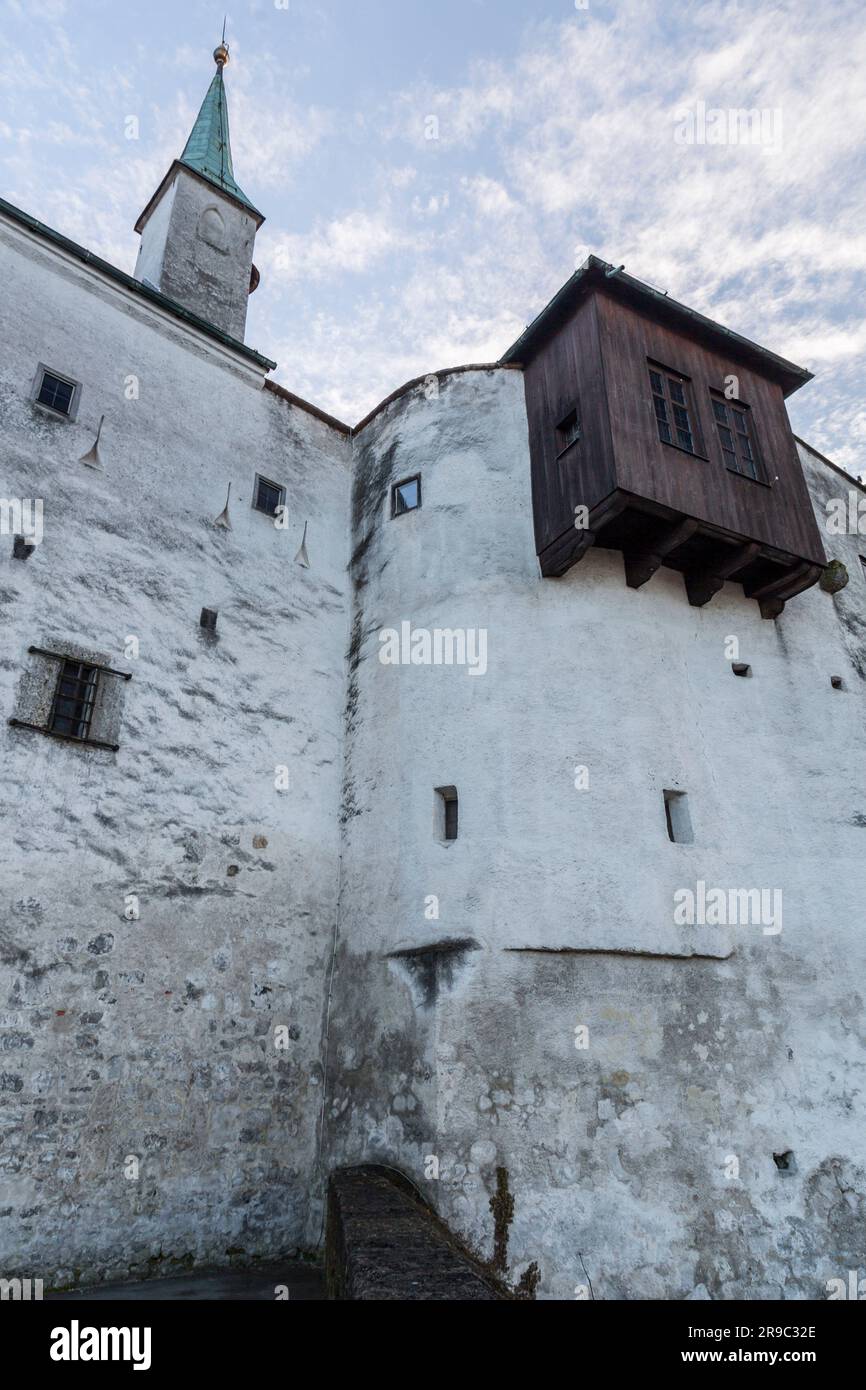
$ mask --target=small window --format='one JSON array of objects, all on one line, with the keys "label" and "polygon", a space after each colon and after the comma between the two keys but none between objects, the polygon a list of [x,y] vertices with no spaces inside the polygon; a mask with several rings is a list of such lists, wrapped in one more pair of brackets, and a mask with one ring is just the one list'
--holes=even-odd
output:
[{"label": "small window", "polygon": [[765,481],[749,407],[713,394],[712,403],[717,432],[721,443],[724,462],[728,469],[758,481]]},{"label": "small window", "polygon": [[655,417],[660,440],[694,454],[699,452],[700,439],[696,424],[696,415],[690,397],[690,382],[687,378],[666,368],[650,363],[649,372]]},{"label": "small window", "polygon": [[574,408],[560,423],[556,428],[557,455],[562,454],[581,438],[581,427],[578,409]]},{"label": "small window", "polygon": [[264,478],[260,475],[256,475],[253,508],[271,516],[275,516],[278,507],[285,505],[286,490],[282,486]]},{"label": "small window", "polygon": [[441,840],[448,841],[456,840],[458,836],[458,794],[454,786],[436,788],[437,837]]},{"label": "small window", "polygon": [[99,671],[96,667],[64,658],[59,674],[48,725],[53,733],[76,739],[88,740],[97,688]]},{"label": "small window", "polygon": [[694,838],[688,804],[687,793],[670,789],[663,792],[668,836],[671,841],[677,843],[694,843]]},{"label": "small window", "polygon": [[392,486],[392,518],[419,508],[421,504],[421,482],[420,475],[416,475]]},{"label": "small window", "polygon": [[35,399],[38,404],[57,414],[69,417],[73,417],[78,387],[78,383],[58,375],[40,365],[37,381]]}]

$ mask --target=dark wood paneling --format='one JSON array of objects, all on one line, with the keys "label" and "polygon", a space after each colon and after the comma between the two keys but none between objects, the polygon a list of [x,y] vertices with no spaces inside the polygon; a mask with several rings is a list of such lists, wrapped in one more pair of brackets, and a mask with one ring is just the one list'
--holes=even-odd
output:
[{"label": "dark wood paneling", "polygon": [[[612,293],[597,292],[594,297],[607,392],[616,487],[751,542],[755,541],[801,560],[825,564],[824,552],[788,418],[780,386],[739,362],[679,331],[653,321],[648,315],[617,301]],[[647,371],[647,357],[691,378],[691,393],[707,458],[699,458],[659,441]],[[739,397],[750,407],[769,487],[731,472],[725,466],[711,408],[711,389],[722,390],[728,375],[739,377]]]},{"label": "dark wood paneling", "polygon": [[[524,369],[529,433],[536,543],[538,554],[560,539],[567,546],[572,545],[566,533],[574,526],[575,507],[584,503],[590,510],[611,493],[615,486],[611,436],[604,382],[604,366],[599,339],[595,298],[584,299],[568,322],[563,325]],[[581,439],[560,456],[554,428],[579,401],[581,424]]]}]

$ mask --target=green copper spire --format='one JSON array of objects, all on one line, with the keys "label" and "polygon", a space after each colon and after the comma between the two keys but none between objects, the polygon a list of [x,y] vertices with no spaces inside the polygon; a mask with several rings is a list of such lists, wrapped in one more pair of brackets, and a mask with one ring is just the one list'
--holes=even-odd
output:
[{"label": "green copper spire", "polygon": [[223,41],[214,52],[217,69],[181,157],[180,162],[221,190],[234,198],[261,216],[234,179],[231,153],[227,104],[223,78],[223,68],[228,61],[228,49]]}]

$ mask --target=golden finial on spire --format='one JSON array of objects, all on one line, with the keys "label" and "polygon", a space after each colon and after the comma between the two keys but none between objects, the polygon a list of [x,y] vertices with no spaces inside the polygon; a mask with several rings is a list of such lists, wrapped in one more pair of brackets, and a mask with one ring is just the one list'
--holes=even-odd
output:
[{"label": "golden finial on spire", "polygon": [[229,62],[229,48],[225,41],[226,17],[224,20],[222,38],[221,42],[214,51],[213,58],[220,70]]}]

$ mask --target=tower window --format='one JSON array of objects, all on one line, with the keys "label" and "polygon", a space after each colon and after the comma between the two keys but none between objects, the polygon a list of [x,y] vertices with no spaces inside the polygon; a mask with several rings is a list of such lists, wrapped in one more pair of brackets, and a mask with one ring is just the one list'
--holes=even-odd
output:
[{"label": "tower window", "polygon": [[76,382],[56,374],[40,364],[33,399],[40,405],[56,414],[73,418],[79,390],[79,386]]},{"label": "tower window", "polygon": [[393,485],[391,496],[391,516],[395,517],[419,508],[421,504],[421,479],[419,474]]},{"label": "tower window", "polygon": [[721,443],[725,465],[728,469],[761,482],[765,481],[756,438],[749,408],[738,403],[713,394],[712,403],[717,432]]},{"label": "tower window", "polygon": [[458,834],[458,796],[456,787],[452,786],[436,787],[436,814],[437,836],[440,840],[449,841],[457,840]]},{"label": "tower window", "polygon": [[578,409],[574,408],[556,427],[556,433],[557,455],[562,454],[581,438],[581,427]]},{"label": "tower window", "polygon": [[677,843],[694,843],[694,838],[688,804],[687,794],[683,791],[671,790],[665,790],[663,794],[668,835],[671,841]]},{"label": "tower window", "polygon": [[285,505],[286,491],[284,487],[269,480],[260,475],[256,475],[255,488],[253,500],[253,508],[271,516],[275,516],[278,507]]},{"label": "tower window", "polygon": [[59,674],[48,725],[52,732],[76,739],[87,740],[90,731],[99,673],[97,667],[64,658]]},{"label": "tower window", "polygon": [[690,397],[690,383],[688,378],[650,362],[649,373],[656,424],[660,440],[694,454],[698,453],[699,437],[696,426],[696,416]]}]

